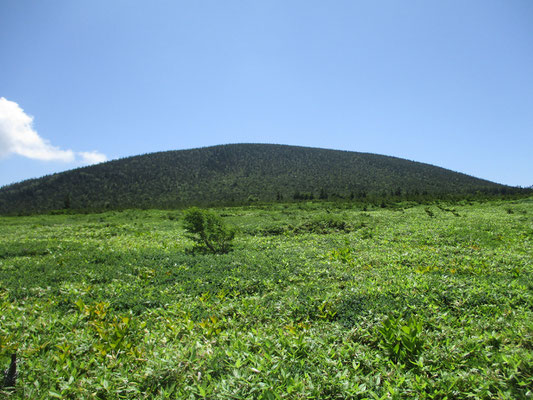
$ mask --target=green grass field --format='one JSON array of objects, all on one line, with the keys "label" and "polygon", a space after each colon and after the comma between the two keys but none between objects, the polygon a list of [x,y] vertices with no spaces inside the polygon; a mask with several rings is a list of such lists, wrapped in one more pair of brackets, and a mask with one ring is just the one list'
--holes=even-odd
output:
[{"label": "green grass field", "polygon": [[344,204],[312,203],[216,209],[226,222],[238,228],[233,252],[221,255],[191,252],[192,241],[185,236],[180,211],[128,211],[83,215],[50,215],[0,218],[0,368],[7,368],[11,354],[17,351],[19,373],[15,388],[0,390],[0,395],[9,399],[143,399],[147,398],[270,399],[466,399],[520,399],[533,397],[533,198],[511,201],[401,206],[363,210]]}]

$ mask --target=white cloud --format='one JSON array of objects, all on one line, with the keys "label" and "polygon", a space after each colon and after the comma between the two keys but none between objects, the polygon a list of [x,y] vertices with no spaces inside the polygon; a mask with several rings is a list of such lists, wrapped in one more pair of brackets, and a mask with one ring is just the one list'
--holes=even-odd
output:
[{"label": "white cloud", "polygon": [[107,157],[103,154],[95,151],[89,152],[80,152],[76,153],[71,150],[63,150],[50,144],[46,139],[41,138],[33,128],[33,117],[26,114],[22,108],[15,102],[6,99],[3,97],[0,98],[0,157],[4,157],[10,154],[17,154],[28,158],[46,161],[53,161],[72,162],[79,161],[85,164],[91,164],[106,161]]},{"label": "white cloud", "polygon": [[106,155],[96,151],[91,151],[93,152],[80,152],[78,153],[81,157],[82,162],[86,164],[94,164],[103,162],[107,161],[107,159]]}]

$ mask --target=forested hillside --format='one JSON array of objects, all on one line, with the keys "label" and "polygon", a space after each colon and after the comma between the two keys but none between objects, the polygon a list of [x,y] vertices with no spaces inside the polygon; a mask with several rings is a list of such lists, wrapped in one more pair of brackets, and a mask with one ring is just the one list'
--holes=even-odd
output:
[{"label": "forested hillside", "polygon": [[38,212],[64,208],[82,209],[159,207],[164,208],[179,207],[191,205],[235,204],[250,201],[281,201],[317,198],[326,199],[418,195],[457,194],[480,192],[489,193],[501,193],[516,189],[434,166],[398,158],[374,154],[270,144],[230,144],[196,149],[153,153],[121,159],[26,181],[0,188],[0,213]]}]

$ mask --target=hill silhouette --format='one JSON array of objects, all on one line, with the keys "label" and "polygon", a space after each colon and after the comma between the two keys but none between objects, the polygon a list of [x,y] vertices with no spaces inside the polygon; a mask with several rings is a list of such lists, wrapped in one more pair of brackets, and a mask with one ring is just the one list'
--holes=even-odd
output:
[{"label": "hill silhouette", "polygon": [[498,193],[512,188],[431,165],[384,155],[273,144],[231,144],[186,150],[160,152],[124,158],[17,183],[0,188],[0,214],[40,212],[63,208],[86,209],[151,207],[156,208],[169,208],[193,205],[235,204],[253,200],[268,201],[316,198],[359,198],[392,195],[423,195],[462,194],[475,192]]}]

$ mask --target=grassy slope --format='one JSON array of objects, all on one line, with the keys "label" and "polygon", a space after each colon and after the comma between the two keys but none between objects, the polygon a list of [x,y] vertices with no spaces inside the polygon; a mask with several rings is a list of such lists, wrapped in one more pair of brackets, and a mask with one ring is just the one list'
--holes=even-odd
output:
[{"label": "grassy slope", "polygon": [[[139,398],[211,398],[421,398],[525,398],[532,385],[533,200],[521,201],[372,210],[338,209],[326,204],[280,205],[262,208],[231,208],[218,210],[226,220],[240,227],[235,251],[227,255],[187,254],[191,244],[180,227],[179,212],[153,211],[130,211],[88,215],[16,217],[0,218],[3,234],[0,239],[0,361],[5,366],[12,348],[18,347],[20,375],[16,391],[7,393],[8,398]],[[394,318],[390,331],[385,332],[387,318]],[[340,233],[330,227],[341,227],[340,220],[348,223]]]},{"label": "grassy slope", "polygon": [[0,188],[0,213],[10,213],[61,209],[67,206],[76,209],[162,207],[177,207],[194,204],[223,204],[244,203],[251,196],[263,201],[274,201],[280,194],[286,200],[292,199],[296,191],[313,195],[317,198],[323,189],[330,197],[337,195],[345,197],[363,194],[383,196],[400,189],[402,193],[472,193],[480,190],[495,191],[512,189],[497,184],[426,164],[373,154],[288,146],[259,144],[238,144],[187,150],[156,153],[132,157],[61,173]]}]

